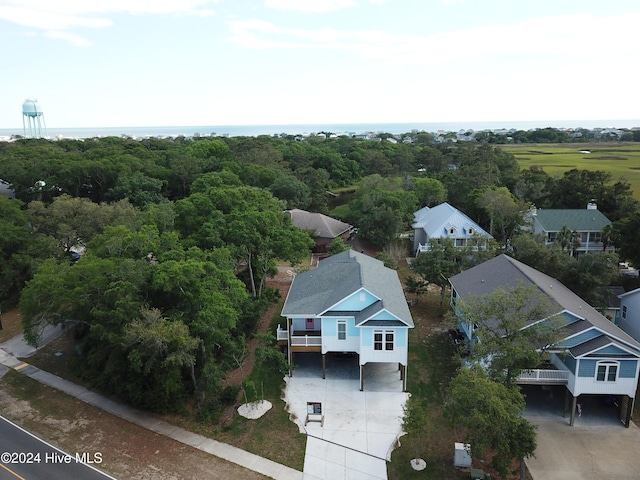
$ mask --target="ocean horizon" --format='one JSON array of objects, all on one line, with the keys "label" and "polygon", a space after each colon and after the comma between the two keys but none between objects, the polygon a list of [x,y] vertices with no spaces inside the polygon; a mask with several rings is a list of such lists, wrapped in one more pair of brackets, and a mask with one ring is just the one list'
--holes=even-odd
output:
[{"label": "ocean horizon", "polygon": [[[111,136],[127,136],[137,138],[153,137],[200,136],[250,136],[287,134],[288,135],[302,135],[323,132],[329,132],[337,134],[361,134],[366,132],[398,134],[423,131],[432,133],[442,131],[448,132],[510,129],[525,130],[540,128],[574,129],[581,128],[589,129],[598,128],[621,128],[625,129],[640,128],[640,119],[616,120],[512,121],[427,122],[381,123],[312,124],[284,125],[174,126],[96,127],[48,127],[42,135],[49,139],[64,138],[76,139]],[[23,128],[0,128],[0,138],[26,134]]]}]

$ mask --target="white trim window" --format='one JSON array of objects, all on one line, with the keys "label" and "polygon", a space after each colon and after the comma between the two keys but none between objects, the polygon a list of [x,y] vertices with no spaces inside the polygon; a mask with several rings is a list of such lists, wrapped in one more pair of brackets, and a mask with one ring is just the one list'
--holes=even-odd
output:
[{"label": "white trim window", "polygon": [[598,362],[596,369],[596,381],[601,382],[616,382],[618,373],[619,366],[617,362]]},{"label": "white trim window", "polygon": [[625,319],[627,318],[627,305],[623,305],[622,308],[622,318]]},{"label": "white trim window", "polygon": [[338,340],[346,340],[347,332],[347,327],[346,320],[338,320],[337,323],[337,336]]},{"label": "white trim window", "polygon": [[393,351],[395,344],[395,332],[392,330],[374,330],[374,350],[379,351],[385,350],[386,351]]}]

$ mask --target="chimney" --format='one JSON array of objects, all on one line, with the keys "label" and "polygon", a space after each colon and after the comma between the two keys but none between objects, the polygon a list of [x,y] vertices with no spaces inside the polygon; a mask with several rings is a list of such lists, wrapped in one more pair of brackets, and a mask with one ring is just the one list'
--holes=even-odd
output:
[{"label": "chimney", "polygon": [[596,204],[594,199],[590,199],[592,200],[586,205],[587,210],[597,210],[597,204]]}]

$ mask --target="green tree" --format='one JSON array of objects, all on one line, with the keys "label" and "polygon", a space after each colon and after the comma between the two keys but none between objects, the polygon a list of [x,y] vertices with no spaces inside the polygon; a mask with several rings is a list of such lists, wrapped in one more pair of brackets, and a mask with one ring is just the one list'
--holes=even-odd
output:
[{"label": "green tree", "polygon": [[523,215],[528,210],[528,206],[514,197],[506,187],[494,187],[485,190],[480,196],[479,201],[481,206],[488,212],[490,219],[490,233],[495,236],[498,236],[495,231],[499,229],[500,237],[504,245],[506,245],[515,231],[523,222]]},{"label": "green tree", "polygon": [[516,287],[499,287],[489,294],[467,297],[456,302],[456,322],[461,321],[474,326],[473,331],[477,339],[471,347],[471,360],[486,367],[488,377],[492,380],[507,386],[513,385],[516,378],[525,370],[534,368],[541,363],[543,354],[562,337],[561,317],[550,317],[552,310],[550,300],[535,287],[521,282]]},{"label": "green tree", "polygon": [[455,427],[464,429],[464,442],[470,444],[472,457],[481,457],[489,451],[493,453],[492,464],[501,478],[509,478],[512,473],[514,461],[534,455],[536,447],[536,428],[520,415],[525,407],[524,397],[516,387],[510,387],[491,381],[479,367],[470,368],[462,367],[449,385],[449,400],[445,407],[445,414]]},{"label": "green tree", "polygon": [[335,237],[332,241],[327,248],[327,253],[331,256],[343,252],[343,251],[351,249],[351,246],[345,243],[341,237]]},{"label": "green tree", "polygon": [[440,316],[443,312],[446,289],[449,283],[448,279],[461,271],[461,263],[458,261],[460,253],[456,248],[451,239],[440,239],[436,241],[429,242],[429,250],[418,255],[412,262],[410,268],[413,272],[420,276],[423,282],[436,285],[440,287]]},{"label": "green tree", "polygon": [[415,454],[415,459],[420,458],[419,447],[426,444],[425,439],[427,436],[426,428],[429,417],[426,402],[417,395],[410,395],[403,407],[403,415],[402,419],[403,425],[403,431],[410,437],[414,438]]},{"label": "green tree", "polygon": [[269,188],[273,195],[286,203],[287,208],[290,209],[294,208],[305,209],[311,204],[311,193],[309,188],[305,183],[290,175],[279,175]]},{"label": "green tree", "polygon": [[28,212],[22,209],[23,203],[17,199],[9,199],[0,195],[0,241],[0,303],[10,299],[15,301],[25,282],[30,279],[38,264],[48,256],[55,255],[55,244],[44,236],[34,232],[30,229]]},{"label": "green tree", "polygon": [[425,280],[414,275],[408,275],[405,280],[405,286],[404,290],[408,293],[415,295],[416,303],[418,302],[419,298],[423,295],[428,292],[428,287],[429,283],[425,281]]},{"label": "green tree", "polygon": [[638,233],[640,230],[640,208],[632,214],[614,223],[613,230],[613,242],[619,254],[621,260],[629,261],[636,267],[640,266],[640,250],[638,247]]},{"label": "green tree", "polygon": [[164,317],[159,309],[149,309],[143,307],[140,311],[140,315],[125,327],[122,340],[122,345],[133,372],[137,374],[144,385],[144,389],[139,394],[154,398],[153,402],[156,407],[166,408],[175,407],[184,396],[185,392],[182,380],[183,373],[187,373],[191,379],[194,392],[197,387],[195,374],[196,350],[199,344],[199,339],[191,337],[188,327],[180,321],[173,321]]},{"label": "green tree", "polygon": [[352,205],[352,210],[357,218],[355,222],[359,228],[359,235],[364,238],[381,247],[387,246],[400,232],[406,229],[411,219],[417,202],[414,193],[403,189],[401,180],[397,177],[389,178],[384,178],[376,174],[365,178],[361,181]]},{"label": "green tree", "polygon": [[435,178],[423,177],[415,177],[411,179],[412,188],[418,199],[420,208],[427,206],[433,206],[441,203],[445,201],[447,193],[444,184]]},{"label": "green tree", "polygon": [[66,194],[58,197],[48,206],[40,201],[29,202],[28,209],[33,229],[42,234],[50,236],[57,240],[63,252],[68,253],[72,247],[85,245],[96,235],[102,232],[105,226],[110,225],[123,224],[132,225],[136,222],[138,213],[129,202],[125,200],[112,204],[97,204],[86,198],[73,198]]}]

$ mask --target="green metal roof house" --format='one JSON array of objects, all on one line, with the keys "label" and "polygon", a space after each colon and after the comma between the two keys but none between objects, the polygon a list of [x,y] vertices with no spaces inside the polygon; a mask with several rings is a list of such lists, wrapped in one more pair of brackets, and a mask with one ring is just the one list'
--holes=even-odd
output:
[{"label": "green metal roof house", "polygon": [[[573,232],[577,232],[579,244],[576,250],[576,254],[587,253],[591,251],[603,251],[603,245],[602,231],[605,226],[611,225],[611,221],[601,212],[597,209],[597,205],[592,202],[587,205],[586,209],[532,209],[531,214],[533,222],[533,233],[544,236],[547,245],[553,244],[564,227]],[[607,245],[606,251],[614,251],[613,245]]]}]

